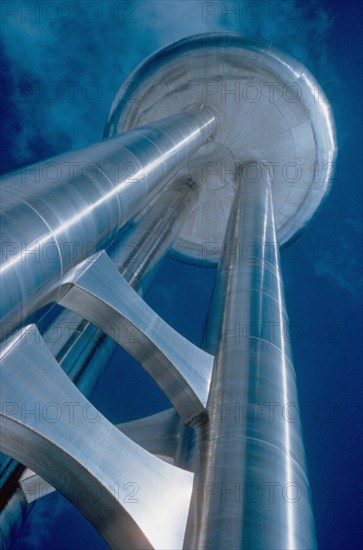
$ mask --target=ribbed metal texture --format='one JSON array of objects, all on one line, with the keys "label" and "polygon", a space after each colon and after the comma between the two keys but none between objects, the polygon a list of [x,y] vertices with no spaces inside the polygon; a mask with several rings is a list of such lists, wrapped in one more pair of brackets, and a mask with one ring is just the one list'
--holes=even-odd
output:
[{"label": "ribbed metal texture", "polygon": [[208,110],[199,108],[164,119],[151,125],[72,153],[63,155],[8,176],[2,184],[2,224],[1,233],[2,245],[1,274],[2,296],[2,328],[4,337],[39,307],[56,299],[58,290],[67,271],[100,249],[110,245],[118,230],[133,216],[144,208],[172,177],[188,158],[194,152],[212,135],[215,129],[215,116]]},{"label": "ribbed metal texture", "polygon": [[288,319],[285,308],[271,198],[270,184],[267,170],[262,170],[262,176],[257,183],[245,179],[241,182],[228,223],[222,259],[218,272],[206,334],[207,350],[216,354],[215,368],[208,405],[210,415],[209,424],[200,429],[201,468],[196,517],[191,522],[189,547],[206,550],[235,549],[314,549],[316,544],[300,424],[297,414],[298,405],[295,376],[288,339]]},{"label": "ribbed metal texture", "polygon": [[[122,274],[134,289],[145,289],[151,281],[162,258],[166,253],[192,210],[195,191],[188,180],[182,179],[172,183],[159,200],[155,203],[137,220],[137,224],[127,232],[127,236],[114,246],[110,254]],[[69,310],[63,310],[50,323],[43,333],[46,342],[59,363],[83,394],[89,396],[118,345],[101,331]],[[24,493],[19,487],[7,502],[8,494],[16,488],[16,480],[22,472],[22,467],[18,462],[0,453],[1,461],[4,467],[0,473],[1,491],[4,509],[0,511],[0,547],[9,548],[14,540],[30,507],[26,505]],[[147,423],[145,429],[132,431],[133,423],[121,430],[127,434],[131,430],[131,438],[138,443],[141,436],[149,436],[153,445],[162,453],[166,452],[154,430]],[[7,479],[6,471],[12,471],[15,481]],[[164,429],[169,425],[166,421]],[[140,421],[135,424],[140,427]]]},{"label": "ribbed metal texture", "polygon": [[[174,43],[145,60],[128,79],[112,105],[105,132],[110,139],[40,163],[2,178],[1,339],[5,339],[2,371],[3,391],[1,412],[5,419],[1,450],[27,465],[76,504],[113,549],[152,548],[171,550],[246,550],[314,550],[316,543],[289,335],[279,264],[278,244],[284,243],[306,224],[328,191],[336,153],[334,121],[324,93],[316,100],[316,82],[304,66],[265,43],[255,44],[236,34],[200,35]],[[91,430],[78,410],[76,423],[63,420],[68,402],[78,402],[93,409],[74,383],[87,395],[115,347],[106,334],[132,354],[166,393],[176,410],[126,426],[124,435],[102,417]],[[206,354],[171,328],[138,296],[148,284],[159,261],[173,243],[174,253],[191,262],[220,263],[205,333]],[[54,426],[22,415],[22,405],[31,406],[34,399],[43,404],[61,401],[62,422]],[[101,507],[78,493],[74,496],[59,472],[65,463],[69,477],[78,483],[94,482],[104,499]],[[5,511],[4,530],[6,540],[20,521],[25,505],[17,488]],[[123,487],[126,479],[141,488],[137,507],[116,498],[111,489],[116,481]],[[73,323],[73,328],[52,346],[39,335],[48,336],[57,322]],[[149,454],[160,454],[197,475],[191,502],[193,476]],[[55,317],[51,302],[57,302],[72,310]],[[123,330],[131,326],[138,338],[126,343]],[[118,231],[129,222],[134,224],[133,238]],[[5,474],[15,481],[8,463]],[[178,172],[180,181],[168,186]],[[14,331],[27,324],[24,334]],[[297,174],[286,171],[293,166]]]}]

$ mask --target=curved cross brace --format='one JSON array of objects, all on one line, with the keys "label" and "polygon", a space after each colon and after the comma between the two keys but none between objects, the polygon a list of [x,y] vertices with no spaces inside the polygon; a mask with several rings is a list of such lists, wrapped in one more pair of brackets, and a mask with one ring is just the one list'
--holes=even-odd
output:
[{"label": "curved cross brace", "polygon": [[1,359],[1,418],[2,424],[1,451],[15,458],[33,470],[58,490],[80,509],[113,549],[178,549],[182,547],[192,488],[193,474],[166,463],[150,454],[123,434],[100,414],[79,391],[65,374],[52,355],[34,325],[30,325],[4,343]]},{"label": "curved cross brace", "polygon": [[213,356],[205,352],[184,338],[152,310],[119,273],[116,267],[105,251],[101,251],[72,270],[61,287],[59,303],[91,322],[112,338],[134,357],[152,377],[171,401],[185,423],[189,422],[194,418],[205,411],[213,365]]},{"label": "curved cross brace", "polygon": [[[145,417],[116,425],[119,430],[133,441],[154,455],[172,464],[174,463],[181,432],[182,423],[180,418],[173,408]],[[18,484],[28,504],[56,490],[50,485],[31,470],[26,468],[20,478]]]}]

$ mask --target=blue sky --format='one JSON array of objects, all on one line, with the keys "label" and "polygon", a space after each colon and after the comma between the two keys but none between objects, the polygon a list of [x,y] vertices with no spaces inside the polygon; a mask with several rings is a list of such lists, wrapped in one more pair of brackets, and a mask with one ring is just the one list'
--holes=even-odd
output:
[{"label": "blue sky", "polygon": [[[360,547],[362,516],[362,457],[361,398],[363,390],[362,363],[362,116],[362,17],[359,13],[359,1],[250,2],[151,1],[147,2],[53,2],[2,2],[2,64],[1,69],[3,121],[1,173],[100,139],[112,99],[119,86],[137,64],[156,49],[182,37],[201,32],[231,30],[244,33],[253,38],[267,39],[305,63],[330,96],[336,121],[339,150],[336,173],[331,193],[313,220],[299,237],[281,251],[286,297],[290,321],[300,328],[293,344],[294,361],[297,374],[305,442],[314,501],[314,508],[319,547],[328,550]],[[213,270],[203,270],[166,259],[146,300],[184,335],[197,343],[200,338],[213,281]],[[62,497],[53,495],[39,502],[27,521],[14,549],[55,548],[60,550],[90,547],[100,549],[106,547],[98,535]],[[94,402],[113,421],[121,421],[130,410],[122,404],[131,402],[135,414],[152,412],[166,405],[165,399],[143,375],[142,371],[120,351],[107,371],[93,397]],[[234,15],[226,12],[226,5],[237,9]],[[192,325],[190,310],[195,313]]]}]

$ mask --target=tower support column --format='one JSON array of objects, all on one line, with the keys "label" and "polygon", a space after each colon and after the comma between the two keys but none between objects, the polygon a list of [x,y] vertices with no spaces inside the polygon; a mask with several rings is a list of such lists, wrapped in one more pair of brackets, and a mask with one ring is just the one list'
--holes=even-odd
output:
[{"label": "tower support column", "polygon": [[110,246],[118,231],[125,223],[140,212],[171,180],[192,154],[216,132],[216,117],[209,108],[194,108],[74,152],[68,153],[40,163],[6,176],[2,184],[1,272],[2,296],[2,338],[11,333],[35,311],[45,304],[57,299],[58,291],[67,272],[99,250]]},{"label": "tower support column", "polygon": [[[267,168],[256,162],[241,171],[241,179],[229,219],[206,331],[206,344],[209,352],[215,354],[215,364],[208,403],[209,423],[200,429],[200,446],[201,466],[196,517],[191,522],[191,547],[205,550],[230,549],[313,549],[316,545],[309,487],[307,478],[299,415],[295,374],[291,359],[288,328],[289,324],[285,307],[273,213],[270,182]],[[250,180],[247,176],[253,172],[261,175],[257,180]]]}]

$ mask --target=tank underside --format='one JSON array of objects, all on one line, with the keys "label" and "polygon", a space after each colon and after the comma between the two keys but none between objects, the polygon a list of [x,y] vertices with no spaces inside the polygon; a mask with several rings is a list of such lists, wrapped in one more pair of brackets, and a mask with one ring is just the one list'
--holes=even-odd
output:
[{"label": "tank underside", "polygon": [[174,251],[188,260],[218,261],[235,188],[236,176],[241,167],[248,179],[258,183],[261,173],[252,162],[258,160],[268,167],[271,179],[275,221],[279,245],[285,243],[308,222],[328,190],[336,149],[333,120],[327,100],[319,85],[305,67],[294,59],[271,48],[268,43],[256,44],[236,34],[216,34],[198,36],[182,40],[151,55],[135,70],[119,90],[110,111],[104,136],[110,136],[182,111],[196,105],[206,105],[216,112],[219,122],[219,132],[189,162],[183,172],[199,184],[199,197],[197,207],[190,216],[174,246]]}]

